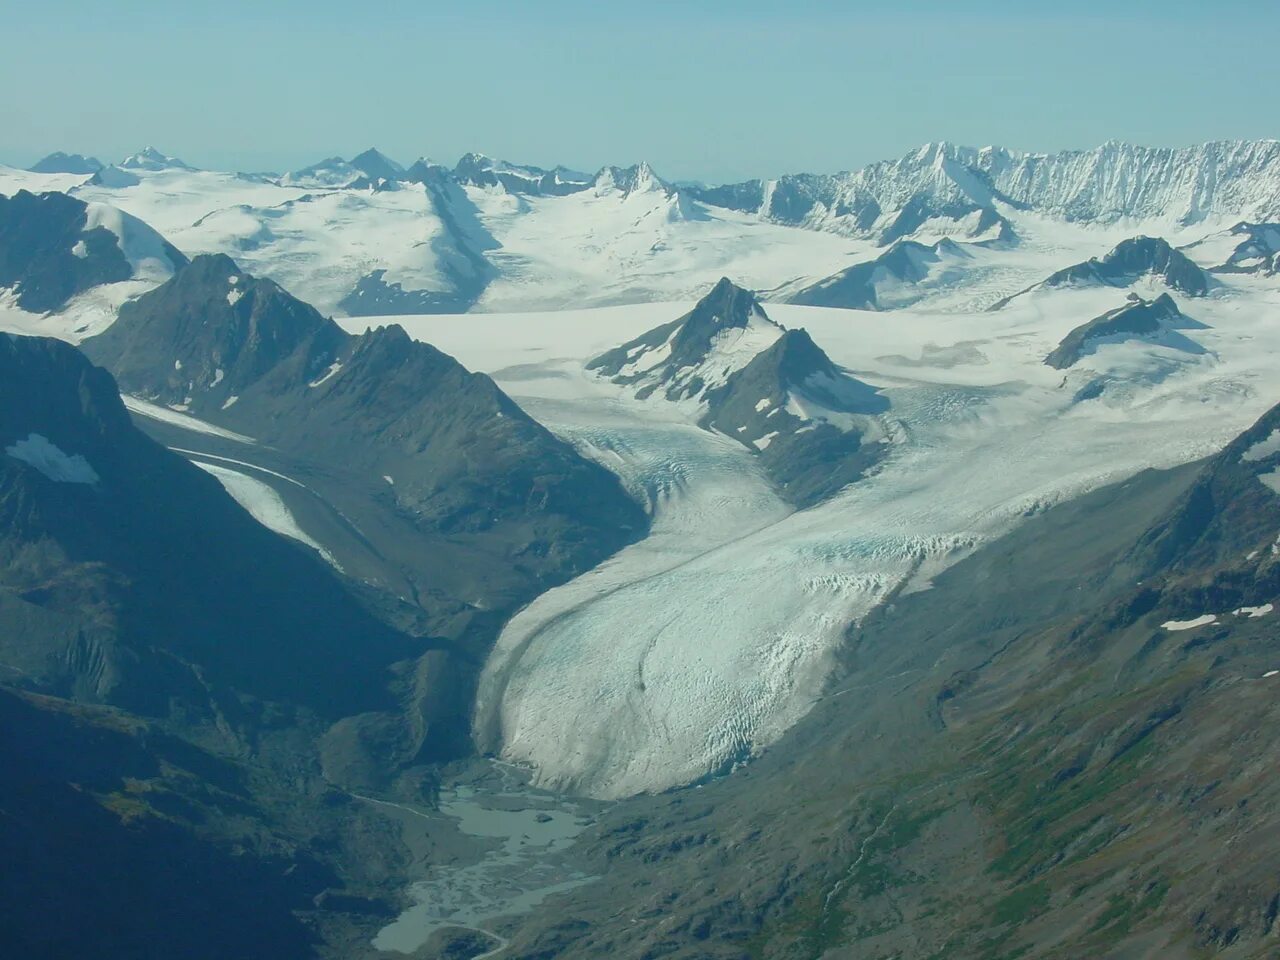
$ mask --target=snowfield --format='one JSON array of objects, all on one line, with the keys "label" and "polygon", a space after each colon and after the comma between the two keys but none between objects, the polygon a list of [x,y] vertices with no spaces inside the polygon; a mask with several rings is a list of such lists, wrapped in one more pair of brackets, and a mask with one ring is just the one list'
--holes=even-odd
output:
[{"label": "snowfield", "polygon": [[215,477],[229,494],[256,520],[265,527],[314,549],[330,564],[341,570],[334,557],[318,543],[303,531],[279,494],[266,483],[244,472],[191,457],[190,463]]}]

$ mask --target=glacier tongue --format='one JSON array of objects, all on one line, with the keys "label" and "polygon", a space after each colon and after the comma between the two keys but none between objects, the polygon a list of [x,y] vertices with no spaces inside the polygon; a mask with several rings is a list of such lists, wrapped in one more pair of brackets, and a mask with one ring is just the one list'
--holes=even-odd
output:
[{"label": "glacier tongue", "polygon": [[[1045,339],[1098,293],[1064,295],[1064,315],[1050,323],[1029,307],[999,321],[1005,335],[983,341],[990,363],[963,371],[943,367],[886,389],[893,405],[884,425],[897,442],[881,471],[814,509],[790,513],[759,475],[754,459],[730,439],[693,428],[680,404],[638,400],[625,388],[585,375],[575,361],[544,361],[502,369],[482,361],[536,418],[613,468],[654,504],[653,534],[594,570],[541,596],[508,623],[481,680],[476,720],[482,743],[510,761],[533,766],[538,784],[611,799],[697,781],[767,748],[820,697],[846,631],[896,587],[927,588],[929,580],[976,545],[1009,529],[1025,515],[1148,466],[1171,466],[1214,451],[1264,401],[1229,390],[1221,395],[1227,407],[1201,400],[1222,391],[1224,370],[1208,365],[1188,368],[1182,380],[1154,386],[1141,407],[1120,411],[1101,403],[1074,405],[1058,374],[1040,364]],[[903,314],[899,325],[855,328],[843,312],[779,306],[778,321],[811,329],[846,364],[873,351],[905,348],[947,330],[952,337],[992,335],[992,314],[962,319]],[[490,315],[478,331],[436,319],[433,333],[467,356],[465,340],[492,339],[502,320]],[[1044,332],[1027,336],[1028,321]]]}]

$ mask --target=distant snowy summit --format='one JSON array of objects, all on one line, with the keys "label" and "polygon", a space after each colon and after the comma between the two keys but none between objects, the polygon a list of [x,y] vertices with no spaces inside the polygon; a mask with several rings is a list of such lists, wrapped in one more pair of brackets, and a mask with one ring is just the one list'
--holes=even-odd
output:
[{"label": "distant snowy summit", "polygon": [[196,169],[178,158],[166,155],[151,146],[147,146],[142,150],[120,161],[116,166],[126,170],[137,170],[153,172],[165,170],[176,170],[191,171]]},{"label": "distant snowy summit", "polygon": [[75,153],[66,153],[59,151],[55,151],[40,160],[29,168],[32,172],[52,174],[62,173],[78,175],[93,175],[103,168],[103,164],[96,158]]},{"label": "distant snowy summit", "polygon": [[858,235],[875,235],[886,243],[907,235],[927,221],[950,221],[954,234],[975,238],[994,235],[1006,229],[998,206],[1039,212],[1073,222],[1114,223],[1125,218],[1164,218],[1191,224],[1215,215],[1240,214],[1259,221],[1280,216],[1280,140],[1212,142],[1187,148],[1152,148],[1111,141],[1092,150],[1042,154],[1021,153],[994,146],[977,149],[943,142],[928,144],[896,160],[873,163],[857,171],[830,175],[798,174],[695,190],[693,194],[709,203],[758,214],[771,220]]},{"label": "distant snowy summit", "polygon": [[[495,188],[517,195],[564,196],[589,190],[634,193],[658,192],[759,217],[770,222],[873,239],[884,246],[922,233],[973,241],[1015,241],[1016,234],[1009,211],[1033,211],[1076,223],[1114,223],[1127,218],[1163,219],[1186,224],[1221,215],[1239,215],[1258,223],[1280,218],[1280,142],[1274,140],[1213,142],[1186,148],[1151,148],[1113,141],[1091,150],[1045,154],[1023,153],[995,146],[972,148],[945,142],[927,144],[895,160],[876,162],[855,171],[832,174],[801,173],[721,185],[677,184],[660,177],[647,162],[626,167],[606,166],[591,176],[560,166],[548,169],[469,153],[451,168],[420,161],[406,171],[372,149],[349,162],[335,157],[286,177],[284,182],[334,186],[367,185],[376,178],[418,180],[426,166],[461,185]],[[359,160],[372,155],[382,159],[375,172]]]}]

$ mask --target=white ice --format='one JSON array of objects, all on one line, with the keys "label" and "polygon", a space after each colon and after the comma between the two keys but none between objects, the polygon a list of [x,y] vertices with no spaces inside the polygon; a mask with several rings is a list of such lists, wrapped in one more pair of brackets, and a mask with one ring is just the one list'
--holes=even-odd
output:
[{"label": "white ice", "polygon": [[6,454],[31,466],[45,476],[54,481],[89,485],[96,484],[100,478],[89,462],[80,454],[68,455],[46,437],[37,433],[30,433],[26,439],[20,440],[5,448]]}]

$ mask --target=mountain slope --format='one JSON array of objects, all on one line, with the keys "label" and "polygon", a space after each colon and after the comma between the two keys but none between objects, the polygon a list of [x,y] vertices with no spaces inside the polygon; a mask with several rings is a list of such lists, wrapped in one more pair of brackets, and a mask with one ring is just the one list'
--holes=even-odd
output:
[{"label": "mountain slope", "polygon": [[1171,289],[1193,297],[1206,296],[1213,282],[1209,275],[1185,255],[1161,238],[1137,237],[1123,241],[1100,259],[1096,258],[1059,270],[1038,284],[996,302],[990,309],[1000,309],[1022,295],[1040,289],[1076,286],[1101,286],[1126,287],[1141,281],[1158,282]]},{"label": "mountain slope", "polygon": [[410,340],[399,327],[382,328],[354,338],[272,283],[243,274],[228,257],[200,256],[168,283],[124,306],[116,325],[84,345],[89,355],[114,371],[124,391],[173,406],[307,460],[359,469],[380,492],[391,493],[399,509],[410,511],[415,525],[508,546],[535,577],[564,575],[595,562],[644,529],[644,518],[611,474],[579,456],[528,417],[485,376],[472,374],[433,347]]},{"label": "mountain slope", "polygon": [[501,621],[537,594],[580,573],[645,533],[649,519],[610,472],[579,454],[526,415],[485,376],[472,373],[427,344],[413,342],[395,325],[353,337],[268,281],[251,278],[226,257],[199,257],[167,284],[130,302],[107,333],[84,343],[89,355],[117,373],[122,390],[146,398],[140,422],[153,435],[224,476],[262,513],[264,500],[284,502],[269,509],[293,535],[318,543],[335,564],[378,597],[378,606],[408,630],[441,638],[449,644],[417,680],[412,700],[426,720],[421,748],[435,758],[470,753],[470,690]]},{"label": "mountain slope", "polygon": [[884,309],[908,304],[922,295],[917,285],[936,273],[940,281],[945,282],[948,274],[961,274],[970,255],[959,244],[944,238],[930,247],[913,241],[898,241],[875,259],[856,264],[822,280],[794,290],[787,290],[776,298],[784,302],[802,305],[856,309]]},{"label": "mountain slope", "polygon": [[1193,354],[1204,354],[1204,348],[1178,332],[1178,328],[1201,327],[1181,313],[1171,296],[1164,294],[1149,302],[1133,294],[1126,304],[1073,329],[1045,359],[1046,365],[1061,370],[1068,369],[1105,344],[1139,340],[1158,344]]},{"label": "mountain slope", "polygon": [[792,329],[784,333],[721,386],[707,391],[707,411],[701,425],[720,431],[758,452],[767,472],[787,500],[801,507],[812,505],[859,478],[887,449],[884,445],[864,442],[867,432],[879,433],[871,417],[887,410],[890,403],[871,387],[836,367],[804,330]]},{"label": "mountain slope", "polygon": [[637,387],[637,396],[644,398],[661,389],[666,399],[673,401],[699,398],[708,388],[718,386],[782,334],[782,329],[767,317],[754,295],[723,278],[686,315],[654,329],[588,362],[587,368],[620,384]]},{"label": "mountain slope", "polygon": [[187,262],[185,257],[145,224],[122,212],[99,203],[86,203],[62,193],[50,192],[37,195],[21,190],[10,197],[0,196],[0,287],[13,287],[18,307],[30,312],[46,312],[62,308],[70,298],[95,286],[137,278],[162,279]]},{"label": "mountain slope", "polygon": [[1280,566],[1271,547],[1280,524],[1280,500],[1273,490],[1280,412],[1274,410],[1209,462],[1143,475],[1056,507],[934,578],[929,589],[900,595],[850,632],[843,677],[804,721],[747,770],[701,789],[630,804],[591,833],[589,867],[607,878],[527,923],[517,936],[516,952],[569,957],[657,952],[674,957],[952,957],[962,960],[1013,955],[1030,958],[1262,958],[1276,951],[1276,904],[1275,741],[1258,733],[1276,723],[1279,655],[1271,616],[1280,588]]},{"label": "mountain slope", "polygon": [[[246,787],[244,773],[235,764],[186,744],[156,726],[114,711],[86,707],[48,697],[16,693],[0,685],[0,760],[7,774],[0,781],[0,846],[7,868],[0,876],[0,943],[8,955],[43,959],[79,955],[156,958],[178,954],[193,958],[269,955],[300,960],[315,955],[316,940],[296,912],[314,909],[310,899],[332,879],[312,858],[277,835]],[[223,810],[237,809],[238,828]]]},{"label": "mountain slope", "polygon": [[178,708],[212,723],[228,694],[289,702],[331,721],[348,714],[396,707],[388,689],[391,663],[419,656],[427,646],[384,628],[334,586],[320,558],[265,530],[233,501],[216,481],[134,429],[110,376],[61,341],[0,336],[0,449],[0,502],[6,562],[0,609],[10,626],[0,647],[6,663],[44,691],[161,717]]},{"label": "mountain slope", "polygon": [[60,151],[56,151],[42,158],[30,168],[33,172],[46,173],[68,173],[88,176],[96,173],[102,169],[104,165],[94,157],[88,157],[78,154],[68,154]]}]

